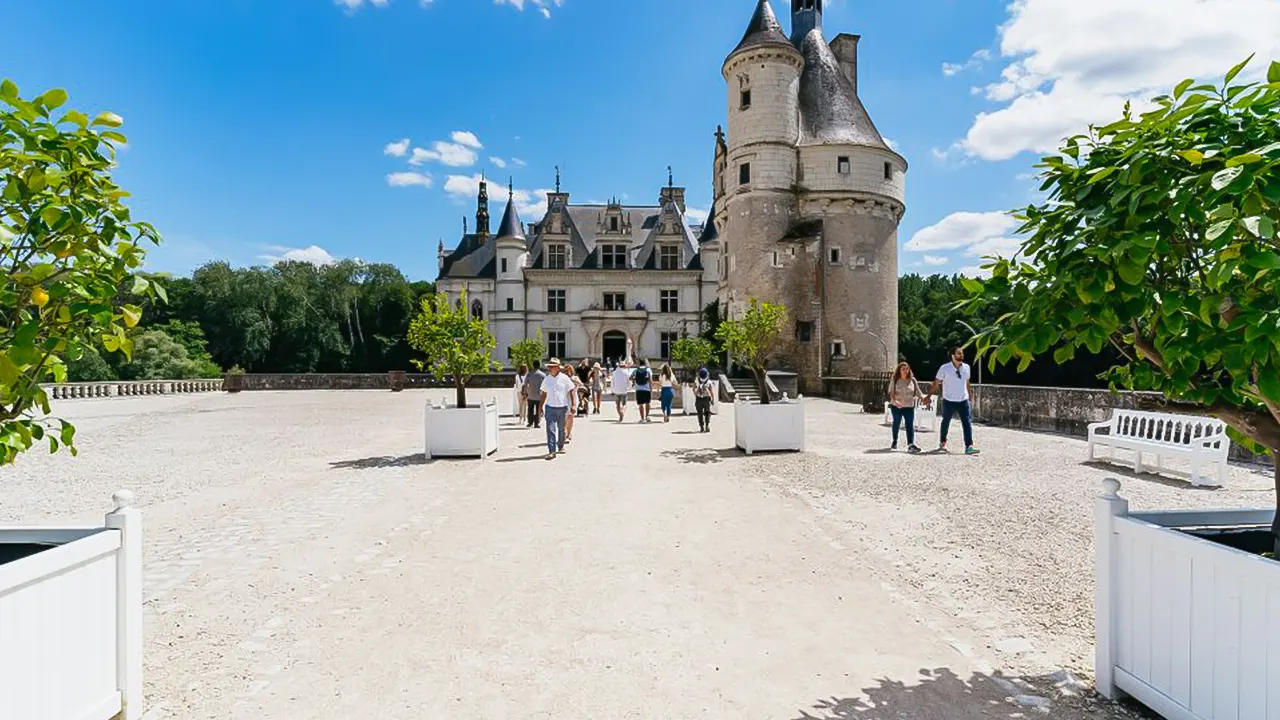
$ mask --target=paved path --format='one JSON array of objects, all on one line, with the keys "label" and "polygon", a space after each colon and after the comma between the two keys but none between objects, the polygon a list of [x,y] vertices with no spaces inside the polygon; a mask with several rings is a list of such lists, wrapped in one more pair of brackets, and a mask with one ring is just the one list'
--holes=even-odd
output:
[{"label": "paved path", "polygon": [[[95,517],[117,485],[135,489],[146,514],[147,689],[152,718],[771,718],[976,718],[1025,716],[1042,695],[1053,700],[1053,718],[1109,718],[1117,711],[1059,696],[1048,677],[1009,681],[987,628],[938,601],[935,591],[904,582],[901,563],[871,548],[884,542],[873,517],[863,517],[863,538],[836,511],[801,492],[778,492],[780,466],[828,476],[847,446],[835,423],[848,421],[849,406],[814,400],[816,453],[786,458],[744,458],[732,449],[731,419],[720,416],[711,435],[698,434],[692,418],[647,425],[617,424],[608,413],[580,422],[568,455],[546,462],[540,432],[504,425],[501,452],[489,461],[423,461],[420,451],[422,393],[300,392],[85,401],[61,406],[81,427],[81,458],[29,456],[11,470],[0,521]],[[861,457],[863,473],[885,469]],[[879,427],[863,417],[861,431]]]}]

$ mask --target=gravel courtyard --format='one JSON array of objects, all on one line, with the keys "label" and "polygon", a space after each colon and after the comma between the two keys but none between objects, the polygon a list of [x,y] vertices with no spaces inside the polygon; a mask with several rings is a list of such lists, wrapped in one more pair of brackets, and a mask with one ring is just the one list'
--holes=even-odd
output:
[{"label": "gravel courtyard", "polygon": [[[1267,507],[1272,500],[1270,471],[1237,466],[1221,489],[1192,489],[1185,481],[1132,474],[1117,466],[1085,464],[1082,440],[977,426],[981,456],[887,453],[888,428],[850,404],[809,400],[810,453],[745,457],[732,448],[732,412],[717,417],[711,435],[698,434],[692,417],[647,425],[617,424],[611,410],[579,422],[567,455],[546,462],[542,433],[503,421],[500,453],[486,461],[425,461],[421,453],[423,392],[314,392],[173,396],[66,401],[54,409],[78,424],[80,456],[31,454],[1,472],[0,524],[99,521],[116,487],[133,489],[145,514],[147,720],[178,718],[705,718],[962,720],[1005,717],[1110,718],[1135,714],[1073,691],[1075,677],[1089,683],[1092,646],[1092,503],[1104,476],[1119,476],[1133,508]],[[920,445],[936,446],[936,434],[924,433]]]}]

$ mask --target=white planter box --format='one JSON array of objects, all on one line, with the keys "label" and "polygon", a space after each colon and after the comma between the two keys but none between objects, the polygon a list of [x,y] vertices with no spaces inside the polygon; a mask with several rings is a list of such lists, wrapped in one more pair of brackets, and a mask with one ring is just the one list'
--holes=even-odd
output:
[{"label": "white planter box", "polygon": [[805,404],[801,398],[794,401],[772,403],[765,405],[740,401],[734,404],[734,412],[736,445],[749,455],[759,451],[802,451],[806,449]]},{"label": "white planter box", "polygon": [[425,454],[428,459],[439,457],[475,457],[486,458],[499,448],[498,405],[496,396],[481,406],[460,409],[455,406],[445,405],[435,406],[428,400],[425,413]]},{"label": "white planter box", "polygon": [[1117,494],[1120,482],[1108,479],[1096,510],[1097,579],[1095,605],[1097,642],[1096,667],[1098,691],[1109,698],[1121,690],[1171,720],[1267,719],[1280,717],[1280,605],[1280,563],[1175,530],[1253,524],[1271,525],[1275,510],[1128,513],[1128,503]]},{"label": "white planter box", "polygon": [[[696,399],[693,389],[693,383],[684,383],[681,387],[681,395],[682,411],[684,415],[696,415]],[[711,380],[713,390],[712,401],[710,410],[713,415],[718,414],[719,406],[719,393],[717,380]]]},{"label": "white planter box", "polygon": [[[938,408],[940,403],[932,405],[927,408],[921,403],[917,401],[915,409],[915,429],[922,432],[926,431],[933,432],[937,431],[938,417]],[[891,405],[886,404],[885,411],[885,424],[892,427],[892,414]]]},{"label": "white planter box", "polygon": [[116,510],[106,516],[104,527],[59,528],[55,527],[0,528],[0,549],[7,549],[6,555],[17,555],[20,546],[45,545],[49,548],[0,565],[0,716],[17,720],[138,720],[142,715],[142,609],[141,516],[130,506],[133,494],[123,491],[115,494]]}]

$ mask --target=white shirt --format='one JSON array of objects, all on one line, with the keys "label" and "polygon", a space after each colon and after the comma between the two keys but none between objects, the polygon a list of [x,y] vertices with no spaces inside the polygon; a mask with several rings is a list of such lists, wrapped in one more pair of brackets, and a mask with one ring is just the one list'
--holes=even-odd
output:
[{"label": "white shirt", "polygon": [[630,371],[624,368],[619,367],[613,371],[611,376],[612,388],[614,394],[625,394],[628,392],[631,375]]},{"label": "white shirt", "polygon": [[575,388],[575,382],[562,372],[555,376],[548,375],[542,385],[541,390],[546,396],[546,406],[556,408],[567,408],[570,404],[570,394]]},{"label": "white shirt", "polygon": [[970,364],[964,363],[958,368],[953,363],[949,362],[940,367],[936,377],[938,381],[942,383],[943,391],[942,395],[944,400],[952,402],[965,402],[969,400],[968,385],[971,374]]}]

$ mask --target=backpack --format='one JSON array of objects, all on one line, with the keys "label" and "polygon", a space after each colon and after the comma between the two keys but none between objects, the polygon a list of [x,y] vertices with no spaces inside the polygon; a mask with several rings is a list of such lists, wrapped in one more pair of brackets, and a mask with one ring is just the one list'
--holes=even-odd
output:
[{"label": "backpack", "polygon": [[637,386],[648,385],[650,380],[650,371],[646,368],[637,368],[634,373],[634,381]]}]

